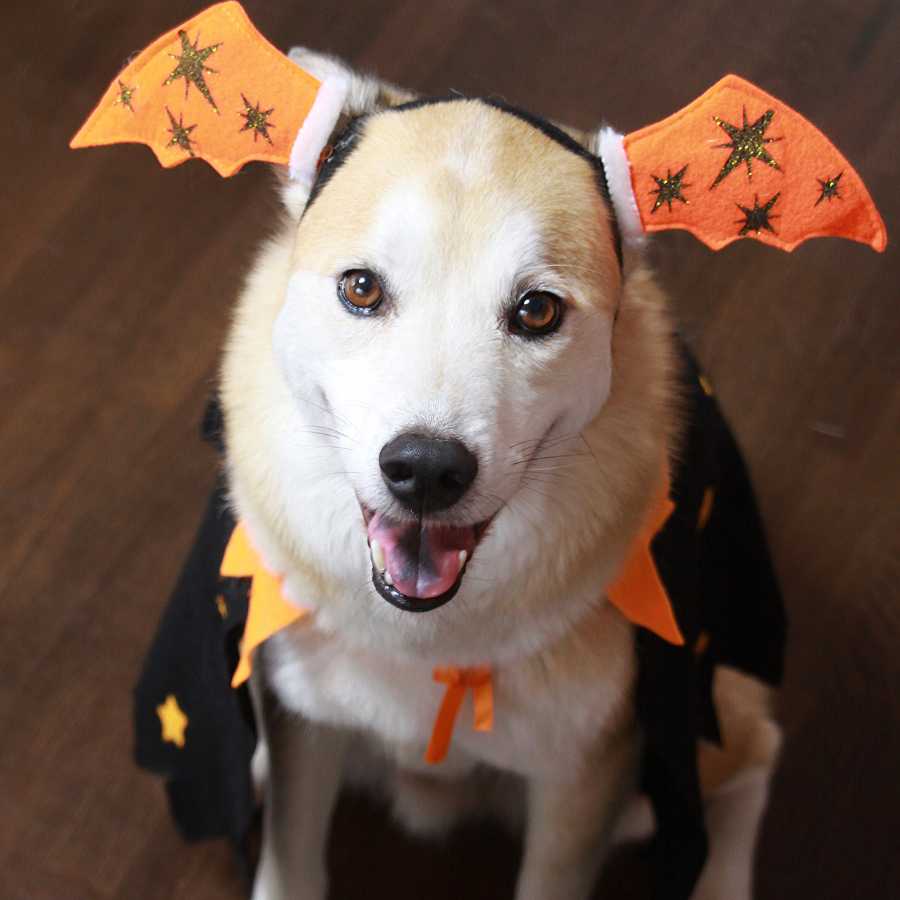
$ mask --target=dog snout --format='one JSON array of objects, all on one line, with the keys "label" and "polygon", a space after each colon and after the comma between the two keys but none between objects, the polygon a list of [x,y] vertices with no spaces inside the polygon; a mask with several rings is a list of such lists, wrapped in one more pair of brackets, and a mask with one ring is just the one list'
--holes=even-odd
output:
[{"label": "dog snout", "polygon": [[478,467],[477,457],[460,440],[436,438],[410,433],[404,433],[385,444],[380,453],[379,460],[383,480],[394,497],[405,507],[419,514],[434,512],[449,508],[461,499],[476,478]]}]

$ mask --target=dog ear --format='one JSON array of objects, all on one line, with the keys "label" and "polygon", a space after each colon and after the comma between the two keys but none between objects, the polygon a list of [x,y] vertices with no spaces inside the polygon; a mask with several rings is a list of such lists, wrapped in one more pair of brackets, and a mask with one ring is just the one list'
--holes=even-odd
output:
[{"label": "dog ear", "polygon": [[415,94],[372,76],[352,69],[348,63],[333,55],[319,52],[300,46],[294,46],[288,53],[288,57],[304,70],[323,83],[336,78],[342,81],[348,86],[343,108],[343,115],[349,118],[360,116],[417,99]]},{"label": "dog ear", "polygon": [[[342,85],[344,91],[341,111],[330,136],[324,142],[327,147],[332,137],[344,129],[350,120],[417,99],[416,94],[395,85],[354,69],[339,57],[295,45],[287,54],[289,59],[324,85]],[[282,200],[292,218],[299,219],[307,202],[314,180],[314,173],[309,166],[318,163],[318,151],[315,159],[310,159],[301,167],[292,159],[291,166],[275,165],[274,170],[279,181]]]}]

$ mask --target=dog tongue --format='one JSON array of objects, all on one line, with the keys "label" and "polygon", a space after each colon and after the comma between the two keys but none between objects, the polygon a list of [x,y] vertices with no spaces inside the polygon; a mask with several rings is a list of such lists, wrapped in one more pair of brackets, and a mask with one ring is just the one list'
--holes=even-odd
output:
[{"label": "dog tongue", "polygon": [[451,588],[459,576],[464,561],[460,556],[462,550],[470,556],[476,543],[474,526],[458,527],[435,527],[423,528],[419,523],[393,522],[376,512],[370,520],[367,527],[370,546],[377,551],[375,541],[384,555],[385,567],[395,588],[409,598],[429,599],[441,595]]}]

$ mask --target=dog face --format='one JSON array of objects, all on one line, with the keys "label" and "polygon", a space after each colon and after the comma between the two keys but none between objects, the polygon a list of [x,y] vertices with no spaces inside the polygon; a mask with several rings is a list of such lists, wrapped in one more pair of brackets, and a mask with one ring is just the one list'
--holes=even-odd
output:
[{"label": "dog face", "polygon": [[224,362],[222,385],[229,477],[235,507],[270,566],[284,573],[286,595],[317,610],[317,625],[354,643],[466,664],[501,658],[559,634],[600,600],[597,587],[613,578],[655,488],[671,428],[668,325],[659,293],[640,265],[620,266],[612,222],[595,163],[579,145],[507,110],[479,101],[456,100],[366,112],[326,165],[308,204],[291,186],[284,193],[293,217],[261,253],[239,304]]},{"label": "dog face", "polygon": [[382,597],[403,608],[421,612],[446,602],[461,586],[466,568],[494,519],[527,484],[546,484],[547,460],[571,451],[608,396],[611,372],[611,331],[620,282],[613,235],[596,170],[588,159],[510,113],[478,101],[453,101],[379,113],[357,125],[323,187],[316,192],[297,230],[286,300],[274,326],[274,348],[282,373],[305,418],[318,428],[333,428],[334,452],[359,503],[372,556],[372,583]]}]

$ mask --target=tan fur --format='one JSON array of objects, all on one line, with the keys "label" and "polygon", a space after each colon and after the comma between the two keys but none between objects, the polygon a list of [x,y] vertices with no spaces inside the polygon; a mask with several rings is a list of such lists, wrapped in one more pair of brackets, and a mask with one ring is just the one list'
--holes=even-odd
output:
[{"label": "tan fur", "polygon": [[[604,698],[602,721],[585,723],[582,766],[610,772],[609,783],[594,781],[590,794],[614,809],[631,778],[636,757],[630,696],[634,667],[629,629],[616,624],[618,614],[585,591],[612,578],[640,523],[665,460],[679,453],[678,397],[673,388],[673,351],[664,296],[638,258],[628,259],[624,281],[616,263],[606,209],[595,191],[591,166],[520,121],[482,104],[461,102],[398,113],[382,110],[367,122],[364,142],[299,222],[292,216],[259,256],[238,305],[222,369],[222,399],[227,426],[228,472],[237,511],[249,523],[266,559],[316,601],[318,623],[279,637],[266,655],[266,676],[289,707],[287,685],[307,659],[339,646],[347,667],[356,666],[370,684],[413,676],[427,681],[430,664],[490,662],[498,667],[497,714],[547,732],[558,726],[557,712],[596,686]],[[571,462],[572,479],[558,490],[572,507],[572,526],[545,561],[488,606],[453,604],[414,622],[378,601],[346,603],[304,535],[291,528],[287,497],[272,458],[272,422],[295,403],[272,355],[272,336],[292,272],[304,270],[332,277],[346,265],[345,249],[364,242],[384,194],[396,181],[419,177],[450,216],[437,222],[442,267],[463,270],[508,209],[527,208],[538,220],[549,265],[565,270],[574,303],[589,315],[617,315],[613,337],[613,381],[607,401],[582,433],[591,455]],[[703,790],[712,792],[750,767],[770,768],[777,752],[777,729],[770,723],[768,694],[745,677],[724,670],[717,678],[716,693],[727,749],[700,748]],[[473,805],[473,793],[453,790],[452,808],[441,802],[449,777],[468,777],[466,732],[444,773],[423,775],[402,746],[385,748],[395,765],[396,810],[425,831]],[[542,809],[558,833],[577,833],[580,820],[593,816],[581,781],[547,789],[539,765],[524,750],[512,769],[534,778],[530,816]],[[548,873],[596,852],[594,833],[560,850],[533,820],[519,892],[520,900],[545,897]],[[363,82],[354,92],[361,110],[408,98],[405,93]],[[569,881],[554,897],[582,897],[593,872],[585,861],[582,882]],[[500,744],[482,758],[501,767],[509,765],[515,740]],[[547,598],[579,597],[578,605],[547,610]],[[295,892],[272,875],[287,896],[318,897],[316,890]],[[272,850],[265,858],[264,874],[278,871]],[[538,383],[554,377],[550,366],[532,375]],[[258,887],[255,898],[277,896],[277,891]],[[572,741],[561,731],[559,751]],[[589,512],[578,507],[590,494]]]}]

